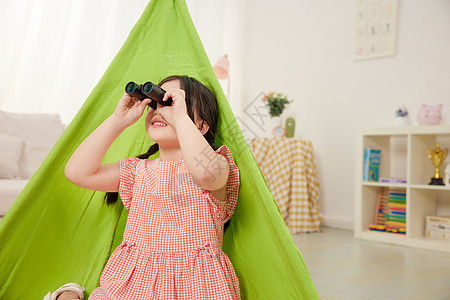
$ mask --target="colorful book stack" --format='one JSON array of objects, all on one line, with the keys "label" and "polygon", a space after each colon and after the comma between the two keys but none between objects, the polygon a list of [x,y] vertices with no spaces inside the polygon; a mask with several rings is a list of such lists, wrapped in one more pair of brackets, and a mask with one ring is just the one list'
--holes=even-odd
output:
[{"label": "colorful book stack", "polygon": [[386,231],[389,232],[401,234],[406,234],[406,194],[405,190],[390,190],[389,193],[388,204],[389,212],[386,216]]},{"label": "colorful book stack", "polygon": [[400,234],[406,234],[406,193],[404,189],[381,188],[377,200],[375,216],[375,224],[369,225],[369,230],[374,231],[381,231]]},{"label": "colorful book stack", "polygon": [[426,226],[425,235],[432,238],[450,240],[450,216],[427,216],[426,219]]},{"label": "colorful book stack", "polygon": [[377,150],[369,148],[366,148],[365,151],[364,162],[363,177],[363,181],[374,181],[378,182],[379,180],[379,169],[381,154],[381,150]]}]

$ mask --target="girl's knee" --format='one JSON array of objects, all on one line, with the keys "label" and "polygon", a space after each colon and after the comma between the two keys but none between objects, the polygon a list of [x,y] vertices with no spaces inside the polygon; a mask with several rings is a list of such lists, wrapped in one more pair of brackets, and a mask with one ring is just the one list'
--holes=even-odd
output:
[{"label": "girl's knee", "polygon": [[58,300],[67,300],[80,299],[80,297],[74,292],[69,291],[65,291],[56,298]]}]

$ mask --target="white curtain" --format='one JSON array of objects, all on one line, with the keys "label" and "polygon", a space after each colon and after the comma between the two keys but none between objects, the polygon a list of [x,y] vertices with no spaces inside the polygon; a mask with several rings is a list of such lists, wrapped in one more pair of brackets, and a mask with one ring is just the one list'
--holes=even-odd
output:
[{"label": "white curtain", "polygon": [[[69,123],[75,115],[120,48],[147,5],[148,0],[1,0],[0,5],[0,109],[15,112],[47,112],[60,114],[64,123]],[[238,106],[241,86],[240,70],[242,55],[241,47],[244,5],[237,0],[210,1],[206,0],[188,0],[187,2],[192,18],[212,64],[221,56],[228,53],[231,63],[231,93],[230,97],[232,106]]]}]

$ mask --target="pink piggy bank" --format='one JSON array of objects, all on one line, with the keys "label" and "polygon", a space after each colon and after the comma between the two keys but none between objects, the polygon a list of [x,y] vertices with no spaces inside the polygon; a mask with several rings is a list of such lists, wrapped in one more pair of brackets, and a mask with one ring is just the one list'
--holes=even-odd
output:
[{"label": "pink piggy bank", "polygon": [[436,125],[440,123],[441,119],[442,118],[441,113],[443,106],[442,104],[436,105],[435,106],[422,104],[419,111],[418,116],[418,121],[420,125]]}]

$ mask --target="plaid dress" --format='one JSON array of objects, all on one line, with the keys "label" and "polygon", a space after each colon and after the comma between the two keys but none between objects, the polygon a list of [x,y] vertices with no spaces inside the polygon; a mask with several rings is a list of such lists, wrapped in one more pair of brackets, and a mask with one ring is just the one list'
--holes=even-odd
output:
[{"label": "plaid dress", "polygon": [[[88,299],[240,299],[239,284],[230,260],[222,250],[223,234],[223,225],[232,215],[238,199],[239,181],[239,171],[228,148],[222,145],[216,152],[222,155],[228,160],[230,172],[226,188],[226,201],[219,201],[208,191],[197,186],[188,172],[183,160],[177,161],[145,160],[134,158],[128,158],[120,161],[120,178],[119,191],[123,203],[127,211],[127,221],[122,244],[116,248],[104,269],[100,279],[100,286],[94,290]],[[207,170],[216,167],[212,157],[209,161],[197,161]]]}]

